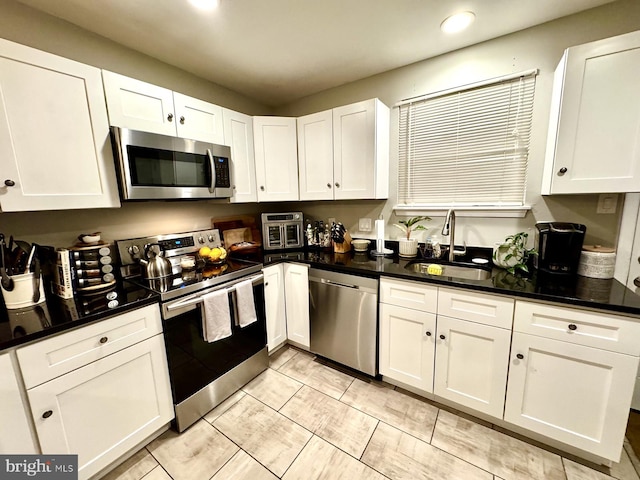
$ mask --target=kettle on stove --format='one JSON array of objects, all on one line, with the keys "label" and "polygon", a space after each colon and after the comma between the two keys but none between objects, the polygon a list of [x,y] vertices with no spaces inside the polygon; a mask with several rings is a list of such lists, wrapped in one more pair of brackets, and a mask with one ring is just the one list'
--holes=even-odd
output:
[{"label": "kettle on stove", "polygon": [[154,249],[150,248],[155,245],[160,246],[158,243],[150,243],[145,245],[144,254],[145,259],[138,260],[143,268],[143,278],[150,279],[163,278],[172,275],[172,264],[168,259],[164,257],[161,251],[157,253]]}]

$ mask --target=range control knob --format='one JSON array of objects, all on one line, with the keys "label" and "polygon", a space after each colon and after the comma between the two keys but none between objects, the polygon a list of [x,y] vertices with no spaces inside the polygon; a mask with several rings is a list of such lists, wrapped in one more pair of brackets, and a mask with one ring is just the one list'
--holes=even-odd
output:
[{"label": "range control knob", "polygon": [[131,245],[127,250],[131,256],[135,256],[140,252],[140,248],[136,245]]},{"label": "range control knob", "polygon": [[198,239],[198,243],[203,244],[205,243],[205,240],[203,236],[199,236]]},{"label": "range control knob", "polygon": [[210,233],[207,237],[207,238],[209,242],[213,242],[214,240],[214,236],[211,234]]}]

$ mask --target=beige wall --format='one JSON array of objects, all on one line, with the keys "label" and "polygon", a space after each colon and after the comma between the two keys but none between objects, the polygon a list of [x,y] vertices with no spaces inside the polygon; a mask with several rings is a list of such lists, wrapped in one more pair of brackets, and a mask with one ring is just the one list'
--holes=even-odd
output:
[{"label": "beige wall", "polygon": [[[615,245],[620,213],[613,215],[596,214],[598,195],[560,196],[542,197],[540,193],[542,169],[545,151],[553,73],[565,48],[590,41],[640,29],[640,3],[636,0],[620,0],[607,5],[503,37],[322,92],[277,109],[278,115],[302,115],[373,97],[377,97],[390,106],[403,99],[529,69],[539,69],[536,85],[536,96],[528,173],[527,201],[533,209],[524,219],[499,219],[459,218],[457,238],[466,240],[470,244],[488,246],[510,234],[522,230],[533,231],[534,222],[551,220],[580,222],[587,225],[587,242]],[[321,218],[337,217],[353,229],[359,217],[377,217],[381,212],[390,223],[398,219],[391,212],[396,201],[397,183],[394,174],[397,167],[397,139],[392,138],[397,126],[397,114],[392,116],[391,177],[390,199],[385,202],[365,202],[357,208],[345,201],[336,205],[329,202],[313,204],[310,208],[300,203],[300,208]],[[435,218],[431,225],[434,233],[442,223],[442,218]],[[387,225],[387,235],[394,236],[400,232]],[[623,207],[621,195],[618,211]]]},{"label": "beige wall", "polygon": [[[137,78],[249,114],[301,115],[377,96],[390,107],[401,99],[478,80],[533,68],[540,69],[537,86],[527,197],[534,210],[522,219],[459,218],[457,238],[473,245],[489,246],[509,234],[532,228],[536,220],[559,220],[580,222],[588,225],[588,242],[615,245],[619,215],[596,215],[597,195],[543,197],[539,196],[551,91],[552,74],[564,48],[596,39],[640,29],[640,3],[636,0],[619,0],[603,7],[369,78],[311,96],[273,111],[257,102],[57,19],[10,0],[0,0],[0,36],[7,39]],[[67,247],[80,232],[102,231],[106,239],[120,239],[156,233],[165,233],[210,227],[211,217],[270,211],[299,210],[314,219],[337,218],[354,232],[360,217],[377,218],[381,213],[390,224],[397,220],[392,214],[398,187],[394,177],[397,165],[395,129],[392,128],[392,150],[390,199],[386,201],[297,202],[274,204],[230,205],[215,201],[175,202],[146,202],[125,204],[121,209],[14,213],[0,213],[0,232],[30,241]],[[432,234],[437,231],[443,219],[434,218],[430,225]],[[387,225],[387,238],[395,238],[400,232]],[[397,123],[394,109],[392,115],[392,126]]]}]

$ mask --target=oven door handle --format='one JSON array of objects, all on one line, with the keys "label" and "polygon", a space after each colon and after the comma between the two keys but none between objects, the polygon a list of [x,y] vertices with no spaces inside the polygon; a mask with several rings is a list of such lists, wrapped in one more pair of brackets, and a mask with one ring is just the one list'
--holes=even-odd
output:
[{"label": "oven door handle", "polygon": [[225,286],[215,287],[206,291],[186,298],[177,302],[165,305],[166,310],[170,312],[171,311],[200,303],[204,301],[204,296],[215,291],[226,289],[230,293],[234,291],[237,284],[250,279],[252,284],[256,284],[263,280],[264,277],[263,273],[255,276],[240,280],[232,283],[231,286]]}]

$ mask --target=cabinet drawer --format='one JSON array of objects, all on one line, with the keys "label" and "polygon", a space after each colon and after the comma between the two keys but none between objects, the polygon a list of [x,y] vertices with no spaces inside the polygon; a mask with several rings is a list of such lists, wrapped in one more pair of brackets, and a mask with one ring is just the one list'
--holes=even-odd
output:
[{"label": "cabinet drawer", "polygon": [[17,353],[26,388],[31,388],[73,370],[162,332],[162,325],[158,306],[154,304],[76,329],[19,349]]},{"label": "cabinet drawer", "polygon": [[640,344],[637,340],[640,336],[640,320],[607,313],[553,306],[524,301],[517,301],[515,315],[514,330],[544,337],[636,356],[640,355]]},{"label": "cabinet drawer", "polygon": [[438,294],[438,314],[492,326],[511,329],[514,307],[514,300],[498,296],[446,288],[440,288]]},{"label": "cabinet drawer", "polygon": [[403,307],[412,308],[427,312],[436,313],[437,307],[437,296],[438,288],[431,285],[415,282],[393,280],[386,278],[381,278],[380,285],[380,302],[399,306]]}]

